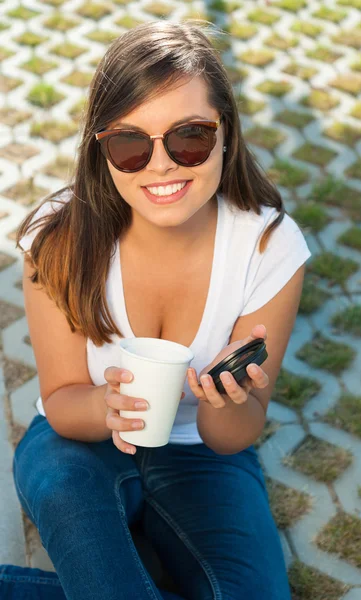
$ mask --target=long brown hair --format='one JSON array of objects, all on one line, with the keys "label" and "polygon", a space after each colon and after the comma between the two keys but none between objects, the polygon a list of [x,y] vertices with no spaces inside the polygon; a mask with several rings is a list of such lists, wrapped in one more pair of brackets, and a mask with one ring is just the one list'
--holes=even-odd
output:
[{"label": "long brown hair", "polygon": [[49,296],[66,316],[72,332],[77,330],[93,341],[96,346],[111,342],[111,334],[122,335],[113,320],[106,301],[106,281],[112,253],[116,243],[131,224],[131,208],[123,199],[116,188],[94,135],[115,119],[123,117],[183,78],[201,76],[207,85],[209,105],[223,115],[226,151],[223,161],[223,171],[217,192],[223,195],[225,201],[241,210],[252,210],[259,215],[261,205],[275,207],[279,214],[260,239],[259,251],[263,253],[272,232],[282,221],[286,212],[279,191],[269,179],[244,141],[236,102],[227,72],[211,39],[213,34],[222,33],[208,21],[190,19],[180,24],[162,20],[144,23],[128,31],[113,42],[98,65],[89,89],[89,95],[82,123],[82,134],[73,176],[66,186],[45,198],[42,203],[56,199],[67,189],[71,198],[53,213],[30,223],[39,206],[28,214],[17,231],[16,246],[21,248],[18,240],[42,223],[29,251],[34,271],[31,281],[42,285]]}]

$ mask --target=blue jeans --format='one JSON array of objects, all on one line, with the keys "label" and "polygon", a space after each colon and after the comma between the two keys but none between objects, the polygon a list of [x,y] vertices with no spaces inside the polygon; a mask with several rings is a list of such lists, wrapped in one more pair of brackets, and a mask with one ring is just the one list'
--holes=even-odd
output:
[{"label": "blue jeans", "polygon": [[[278,534],[270,509],[262,471],[253,445],[235,455],[219,455],[203,444],[188,445],[170,444],[157,448],[138,448],[135,456],[123,454],[114,445],[112,440],[90,443],[71,440],[58,435],[43,416],[38,415],[32,421],[25,435],[16,448],[13,467],[16,490],[23,509],[38,529],[43,545],[52,561],[57,573],[26,569],[25,583],[33,575],[38,594],[21,596],[17,573],[0,567],[0,599],[104,600],[291,600],[285,564]],[[158,589],[136,551],[129,528],[136,521],[141,521],[145,533],[180,591],[178,595]]]}]

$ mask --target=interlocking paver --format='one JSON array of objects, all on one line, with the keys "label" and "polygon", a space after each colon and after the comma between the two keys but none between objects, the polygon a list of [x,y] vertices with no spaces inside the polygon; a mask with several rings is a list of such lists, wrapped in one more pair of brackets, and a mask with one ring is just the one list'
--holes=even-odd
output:
[{"label": "interlocking paver", "polygon": [[[300,308],[282,366],[293,375],[317,380],[321,389],[299,409],[287,404],[287,393],[280,403],[271,401],[267,417],[276,425],[258,447],[259,456],[268,477],[289,487],[310,494],[313,500],[311,509],[280,535],[288,567],[297,559],[353,587],[343,598],[347,600],[361,600],[361,570],[333,554],[321,550],[314,542],[320,530],[340,510],[357,517],[361,516],[361,441],[355,436],[322,422],[323,416],[336,405],[342,393],[361,394],[361,335],[336,329],[331,322],[332,316],[348,307],[361,304],[361,250],[355,243],[342,243],[338,238],[352,228],[361,231],[361,174],[355,169],[361,157],[361,141],[357,132],[361,127],[359,71],[361,4],[351,0],[282,3],[274,0],[246,0],[213,12],[208,1],[180,1],[163,4],[174,9],[164,18],[177,22],[192,10],[226,29],[232,22],[232,34],[228,35],[229,49],[222,53],[222,59],[229,70],[236,96],[241,93],[245,96],[239,107],[243,133],[249,140],[248,145],[266,171],[279,168],[274,163],[281,159],[306,172],[307,178],[292,184],[277,185],[289,214],[314,199],[314,186],[329,175],[346,184],[352,191],[335,193],[334,197],[318,195],[315,201],[330,219],[318,232],[304,226],[304,234],[312,254],[305,273],[318,289],[328,293],[316,309],[304,313]],[[0,368],[7,361],[18,360],[26,366],[36,368],[23,309],[21,256],[14,243],[14,232],[25,214],[42,199],[22,194],[19,184],[25,182],[52,192],[61,188],[74,160],[79,137],[70,132],[62,139],[60,124],[79,121],[80,105],[86,97],[88,81],[73,80],[74,72],[92,73],[111,40],[132,25],[131,19],[154,20],[146,1],[132,2],[98,2],[107,9],[97,15],[81,14],[82,0],[72,0],[59,8],[38,0],[28,0],[25,7],[36,14],[20,12],[11,0],[6,0],[0,4],[0,22],[9,27],[0,30],[0,251],[10,258],[2,258],[0,274],[1,337],[0,350]],[[13,448],[11,434],[21,433],[36,413],[35,403],[39,393],[39,383],[36,375],[10,391],[0,379],[0,409],[5,415],[0,421],[1,536],[0,561],[49,569],[54,568],[37,535],[24,520],[16,495],[11,470]],[[309,434],[352,452],[353,462],[331,484],[320,483],[282,463],[283,456],[295,452]],[[355,353],[348,366],[334,370],[312,366],[297,354],[319,334],[331,342],[344,344]],[[312,272],[312,262],[328,252],[343,260],[352,260],[357,267],[343,278],[333,282],[326,271]],[[41,97],[33,88],[40,83],[51,86],[59,98]],[[46,137],[39,137],[36,123],[59,122]],[[272,128],[279,137],[268,143],[263,136]],[[65,8],[69,29],[65,20],[54,22],[54,17]],[[61,159],[60,170],[54,171],[54,162]],[[250,111],[250,100],[260,104]],[[346,263],[339,263],[339,276]],[[331,11],[345,12],[340,18]],[[12,88],[13,80],[21,83]],[[352,129],[341,129],[338,123]]]}]

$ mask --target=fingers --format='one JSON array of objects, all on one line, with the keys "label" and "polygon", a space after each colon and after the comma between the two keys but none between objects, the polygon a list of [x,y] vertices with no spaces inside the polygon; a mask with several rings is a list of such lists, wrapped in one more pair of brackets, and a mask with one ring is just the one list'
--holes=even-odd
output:
[{"label": "fingers", "polygon": [[257,365],[253,363],[247,365],[246,370],[249,377],[252,383],[252,388],[257,388],[261,389],[266,387],[269,383],[269,378],[267,374]]},{"label": "fingers", "polygon": [[112,366],[105,369],[104,373],[104,377],[109,384],[118,388],[120,383],[129,383],[133,378],[133,374],[128,370]]},{"label": "fingers", "polygon": [[148,409],[149,405],[147,401],[143,398],[134,397],[114,392],[108,394],[105,399],[107,405],[111,408],[118,410],[138,410],[143,411]]},{"label": "fingers", "polygon": [[[200,378],[201,385],[198,384],[196,374],[194,369],[188,369],[188,378],[190,387],[195,396],[200,400],[207,401],[215,408],[221,408],[225,406],[225,400],[222,394],[218,392],[211,376],[207,375],[202,375]],[[226,392],[226,394],[235,404],[241,404],[247,400],[247,392],[240,386],[229,372],[222,372],[220,377]],[[227,375],[229,375],[230,381],[228,381]]]},{"label": "fingers", "polygon": [[136,419],[132,418],[126,418],[122,417],[115,411],[109,411],[106,417],[106,424],[108,428],[115,431],[120,432],[139,430],[144,428],[144,421],[140,418]]}]

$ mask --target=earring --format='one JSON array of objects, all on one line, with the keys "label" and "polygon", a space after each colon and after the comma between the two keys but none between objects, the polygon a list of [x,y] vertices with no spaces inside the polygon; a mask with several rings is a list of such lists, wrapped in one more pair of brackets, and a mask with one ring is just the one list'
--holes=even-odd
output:
[{"label": "earring", "polygon": [[225,152],[227,148],[225,145],[223,148],[223,152]]}]

